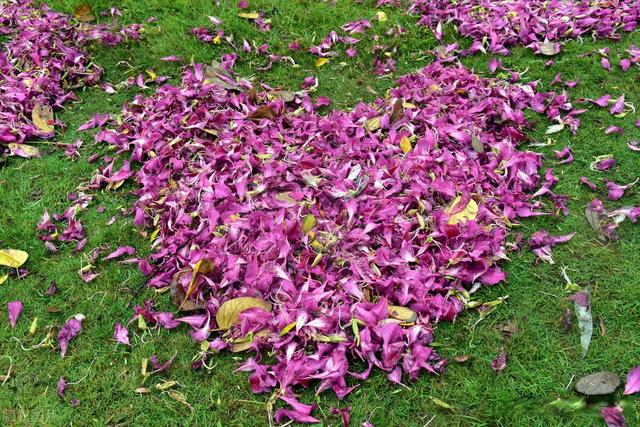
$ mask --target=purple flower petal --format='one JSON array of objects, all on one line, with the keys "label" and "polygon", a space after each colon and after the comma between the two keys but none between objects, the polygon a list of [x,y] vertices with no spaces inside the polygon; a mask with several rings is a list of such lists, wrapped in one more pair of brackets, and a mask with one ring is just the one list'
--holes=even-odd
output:
[{"label": "purple flower petal", "polygon": [[16,300],[8,303],[7,304],[8,315],[10,324],[12,329],[16,326],[18,319],[23,309],[23,304],[20,300]]},{"label": "purple flower petal", "polygon": [[82,329],[82,321],[86,318],[82,314],[78,314],[68,320],[61,328],[59,332],[57,337],[58,345],[61,351],[61,357],[65,357],[68,347],[69,342],[76,336],[77,336]]},{"label": "purple flower petal", "polygon": [[601,409],[601,414],[608,427],[628,427],[621,407],[616,405],[612,407],[605,407]]},{"label": "purple flower petal", "polygon": [[57,383],[56,390],[58,398],[62,398],[66,389],[68,386],[68,384],[64,378],[65,377],[60,377],[59,381]]},{"label": "purple flower petal", "polygon": [[129,333],[128,329],[121,324],[120,323],[116,323],[114,329],[114,339],[116,342],[124,344],[130,346],[129,337],[128,335]]},{"label": "purple flower petal", "polygon": [[640,366],[636,366],[628,372],[626,382],[624,393],[626,395],[632,394],[640,392]]},{"label": "purple flower petal", "polygon": [[507,364],[507,355],[505,351],[501,351],[491,362],[491,366],[494,371],[498,373],[502,371],[506,368]]},{"label": "purple flower petal", "polygon": [[135,248],[128,246],[120,246],[114,251],[108,255],[103,258],[103,260],[110,260],[118,258],[124,255],[133,255],[135,252]]}]

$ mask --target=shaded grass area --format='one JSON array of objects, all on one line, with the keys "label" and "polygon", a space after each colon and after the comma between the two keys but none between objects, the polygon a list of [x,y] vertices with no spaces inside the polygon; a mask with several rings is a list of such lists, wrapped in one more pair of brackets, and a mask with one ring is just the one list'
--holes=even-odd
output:
[{"label": "shaded grass area", "polygon": [[[575,239],[555,250],[556,265],[536,265],[530,251],[512,254],[507,283],[480,291],[476,298],[486,302],[509,294],[508,301],[477,325],[478,313],[467,311],[454,323],[437,326],[438,351],[445,356],[472,355],[466,364],[451,363],[443,377],[424,376],[406,389],[390,384],[382,372],[377,371],[341,403],[329,393],[302,392],[302,401],[319,403],[317,415],[327,425],[338,425],[340,421],[329,413],[332,406],[352,406],[353,426],[367,419],[379,426],[422,426],[434,417],[430,425],[578,426],[599,425],[598,403],[583,411],[560,411],[544,405],[556,398],[574,399],[572,379],[604,368],[621,374],[638,363],[640,296],[637,280],[640,274],[640,231],[628,223],[620,229],[621,241],[607,245],[599,244],[581,212],[594,195],[578,182],[582,174],[599,183],[604,177],[624,184],[637,178],[640,155],[626,149],[626,141],[640,138],[633,114],[618,120],[604,110],[591,110],[583,116],[580,131],[574,137],[565,131],[552,136],[554,145],[539,150],[547,156],[547,166],[554,167],[553,152],[571,144],[576,160],[571,164],[554,168],[560,180],[556,190],[571,195],[569,216],[527,220],[516,230],[528,234],[542,227],[557,235],[577,231]],[[136,425],[267,425],[266,396],[250,393],[246,374],[233,372],[245,355],[216,355],[211,372],[190,370],[191,359],[200,351],[182,326],[178,332],[158,331],[144,333],[131,324],[131,350],[112,342],[113,324],[131,319],[131,306],[151,297],[160,308],[171,309],[167,296],[144,289],[144,278],[135,268],[98,262],[99,278],[86,285],[76,274],[86,260],[66,247],[57,254],[48,254],[35,234],[35,225],[45,209],[59,211],[67,207],[66,195],[91,176],[94,167],[85,161],[94,152],[110,153],[107,149],[93,145],[91,132],[77,133],[73,130],[97,112],[115,112],[136,90],[110,96],[91,88],[79,94],[81,100],[58,115],[68,126],[59,141],[85,140],[80,161],[68,160],[57,148],[35,160],[10,159],[0,166],[0,247],[16,247],[30,252],[29,277],[0,284],[0,304],[20,298],[26,305],[17,329],[10,330],[4,310],[0,315],[0,354],[13,359],[12,376],[0,389],[0,412],[3,425],[127,424]],[[148,27],[144,42],[112,48],[93,48],[96,61],[106,68],[105,80],[117,83],[150,67],[179,81],[180,65],[159,62],[161,56],[177,54],[188,61],[207,62],[230,50],[228,45],[204,45],[188,34],[189,26],[209,26],[208,13],[224,19],[224,33],[270,45],[274,53],[289,54],[285,47],[296,38],[304,48],[317,43],[330,31],[351,20],[375,16],[373,3],[301,1],[251,1],[251,10],[264,10],[274,23],[271,33],[259,33],[253,23],[239,18],[230,1],[217,8],[209,1],[122,0],[125,22],[140,22],[152,15],[159,19]],[[275,86],[296,90],[305,76],[318,75],[318,94],[332,97],[335,108],[349,108],[359,101],[370,101],[393,85],[393,78],[378,78],[371,73],[371,41],[361,42],[357,59],[340,56],[318,70],[313,66],[315,57],[302,51],[291,55],[300,68],[277,64],[270,72],[255,72],[267,58],[242,53],[236,70],[242,75]],[[546,87],[559,71],[565,80],[580,80],[571,97],[596,98],[605,93],[626,94],[627,100],[640,105],[638,68],[627,73],[603,71],[597,55],[578,59],[578,54],[610,45],[612,62],[630,44],[640,45],[640,35],[631,33],[620,42],[570,42],[551,68],[544,68],[545,59],[518,48],[503,62],[522,73],[525,81],[540,80]],[[101,245],[133,245],[144,255],[151,249],[126,215],[109,227],[104,223],[134,201],[126,186],[115,192],[99,192],[83,219],[89,238],[88,250]],[[416,19],[386,8],[387,22],[375,22],[371,33],[382,34],[398,22],[408,30],[406,36],[385,43],[398,43],[398,75],[418,69],[433,60],[427,52],[437,45],[429,33],[413,24]],[[561,325],[566,303],[561,268],[564,264],[574,282],[590,286],[596,329],[588,355],[582,360],[577,329],[565,332]],[[85,315],[84,331],[72,343],[66,359],[50,349],[24,351],[44,338],[48,325],[59,325],[77,312]],[[156,353],[162,361],[177,352],[177,361],[169,371],[144,380],[140,372],[141,360]],[[153,388],[165,380],[175,380],[194,411],[159,390],[141,396],[133,391],[138,387]],[[620,166],[608,174],[588,171],[594,155],[615,154]],[[496,375],[488,364],[503,347],[508,355],[508,368]],[[532,140],[543,141],[547,121],[533,114]],[[488,56],[478,56],[462,60],[480,74],[486,73]],[[61,375],[72,383],[63,399],[57,399],[54,386]],[[640,422],[636,406],[628,402],[624,411],[631,426]],[[634,188],[616,206],[640,203],[640,191]],[[48,2],[58,10],[72,11],[75,1],[57,0]],[[624,135],[605,135],[603,129],[613,123],[624,129]],[[507,337],[499,327],[514,320],[518,331]],[[456,406],[453,412],[433,404],[430,395]],[[51,298],[42,294],[53,280],[61,291]],[[106,10],[113,2],[91,1],[95,11]],[[33,317],[40,319],[37,332],[31,337],[28,332]],[[597,329],[598,316],[607,324],[604,337]],[[0,371],[7,371],[10,363],[7,357],[0,359]],[[69,399],[80,399],[79,407],[71,407]]]}]

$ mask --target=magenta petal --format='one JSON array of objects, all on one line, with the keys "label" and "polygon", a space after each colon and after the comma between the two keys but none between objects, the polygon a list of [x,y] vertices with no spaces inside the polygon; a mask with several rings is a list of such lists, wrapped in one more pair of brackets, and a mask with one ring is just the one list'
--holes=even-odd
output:
[{"label": "magenta petal", "polygon": [[23,303],[18,300],[7,303],[9,321],[11,326],[11,328],[15,328],[18,319],[23,309]]},{"label": "magenta petal", "polygon": [[114,251],[108,255],[103,258],[103,260],[109,260],[114,259],[120,257],[124,255],[131,255],[135,253],[135,248],[128,246],[120,246]]},{"label": "magenta petal", "polygon": [[625,396],[626,395],[632,394],[640,392],[640,365],[630,370],[627,375],[626,384],[624,392]]},{"label": "magenta petal", "polygon": [[492,369],[496,372],[500,372],[504,370],[506,368],[507,364],[507,355],[505,351],[502,351],[492,360],[491,365]]},{"label": "magenta petal", "polygon": [[57,383],[56,390],[58,397],[62,398],[64,394],[65,390],[68,386],[68,384],[64,378],[65,377],[60,377],[59,381]]},{"label": "magenta petal", "polygon": [[623,414],[623,411],[621,407],[616,405],[612,407],[605,407],[601,409],[601,414],[608,427],[627,427],[626,419]]},{"label": "magenta petal", "polygon": [[114,340],[119,343],[121,343],[126,345],[130,345],[129,339],[129,335],[128,337],[129,332],[127,328],[125,327],[120,323],[116,323],[114,329]]},{"label": "magenta petal", "polygon": [[583,176],[583,177],[580,178],[580,181],[588,187],[593,191],[597,191],[597,185],[589,180],[589,179]]},{"label": "magenta petal", "polygon": [[81,314],[77,314],[66,322],[61,328],[58,334],[57,339],[61,352],[61,357],[65,357],[68,347],[69,342],[82,330],[82,321],[86,318]]}]

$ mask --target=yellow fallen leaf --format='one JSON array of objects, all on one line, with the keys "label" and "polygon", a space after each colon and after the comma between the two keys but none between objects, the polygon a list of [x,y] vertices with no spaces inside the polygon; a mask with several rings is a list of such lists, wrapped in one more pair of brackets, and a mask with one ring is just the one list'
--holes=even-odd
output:
[{"label": "yellow fallen leaf", "polygon": [[410,323],[414,322],[417,318],[417,314],[411,309],[406,307],[393,305],[389,305],[387,309],[388,311],[388,315],[393,318],[399,320],[403,322]]},{"label": "yellow fallen leaf", "polygon": [[368,120],[365,124],[365,128],[370,131],[374,131],[380,128],[381,126],[381,119],[379,116]]},{"label": "yellow fallen leaf", "polygon": [[317,221],[314,215],[308,215],[303,218],[301,227],[303,235],[307,234],[314,228],[317,223]]},{"label": "yellow fallen leaf", "polygon": [[318,58],[315,62],[315,67],[319,68],[321,67],[330,61],[330,58],[326,58],[326,57],[324,58]]},{"label": "yellow fallen leaf", "polygon": [[245,19],[247,19],[254,20],[259,18],[259,14],[256,12],[251,12],[249,13],[245,12],[241,12],[243,13],[238,13],[238,17]]},{"label": "yellow fallen leaf", "polygon": [[10,249],[2,249],[0,252],[0,265],[9,267],[14,268],[18,268],[23,265],[26,261],[28,257],[28,253],[20,250]]},{"label": "yellow fallen leaf", "polygon": [[38,130],[45,133],[49,133],[54,131],[54,117],[52,108],[50,106],[38,103],[32,111],[32,120],[34,124]]},{"label": "yellow fallen leaf", "polygon": [[376,18],[379,22],[383,22],[387,21],[387,17],[386,13],[382,11],[378,11],[377,13],[376,11]]},{"label": "yellow fallen leaf", "polygon": [[150,79],[150,81],[154,82],[157,80],[158,76],[154,71],[150,69],[146,69],[145,72],[149,75]]},{"label": "yellow fallen leaf", "polygon": [[228,329],[237,322],[239,314],[248,309],[253,308],[260,308],[267,311],[271,311],[271,304],[268,302],[258,298],[248,297],[239,297],[227,301],[221,305],[216,314],[216,321],[219,329],[224,330]]},{"label": "yellow fallen leaf", "polygon": [[409,140],[406,136],[401,137],[400,146],[404,154],[406,154],[412,150],[412,146],[410,141]]},{"label": "yellow fallen leaf", "polygon": [[[457,196],[445,210],[445,212],[449,217],[448,224],[453,225],[470,220],[474,220],[477,216],[478,210],[478,206],[476,202],[471,198],[465,207],[465,208],[458,211],[457,205],[461,202],[461,196]],[[455,213],[451,212],[459,211]]]},{"label": "yellow fallen leaf", "polygon": [[32,322],[29,329],[29,335],[33,335],[36,333],[38,324],[38,317],[35,317]]},{"label": "yellow fallen leaf", "polygon": [[215,35],[217,36],[213,38],[212,42],[215,44],[220,44],[221,42],[221,36],[219,35]]},{"label": "yellow fallen leaf", "polygon": [[0,284],[2,284],[8,279],[8,275],[2,275],[4,276],[0,276]]}]

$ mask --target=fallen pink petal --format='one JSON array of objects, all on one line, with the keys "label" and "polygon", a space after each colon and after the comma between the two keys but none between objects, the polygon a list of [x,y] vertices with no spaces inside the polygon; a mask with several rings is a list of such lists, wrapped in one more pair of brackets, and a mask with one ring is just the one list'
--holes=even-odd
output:
[{"label": "fallen pink petal", "polygon": [[19,317],[23,309],[23,305],[22,301],[18,300],[7,303],[7,307],[9,322],[12,329],[15,328]]},{"label": "fallen pink petal", "polygon": [[491,362],[491,366],[494,371],[498,373],[504,370],[507,366],[507,355],[505,351],[501,351]]},{"label": "fallen pink petal", "polygon": [[86,318],[81,314],[77,314],[71,318],[61,327],[57,337],[58,347],[59,345],[61,357],[65,357],[68,349],[69,343],[75,337],[81,332],[82,328],[82,321]]},{"label": "fallen pink petal", "polygon": [[626,419],[625,419],[622,408],[617,405],[615,406],[601,408],[601,414],[607,426],[608,427],[627,427]]},{"label": "fallen pink petal", "polygon": [[636,366],[627,373],[626,383],[624,393],[626,395],[632,394],[640,392],[640,366]]},{"label": "fallen pink petal", "polygon": [[116,323],[114,327],[114,340],[118,343],[120,343],[129,346],[131,345],[129,339],[129,333],[128,329],[121,324],[120,323]]}]

